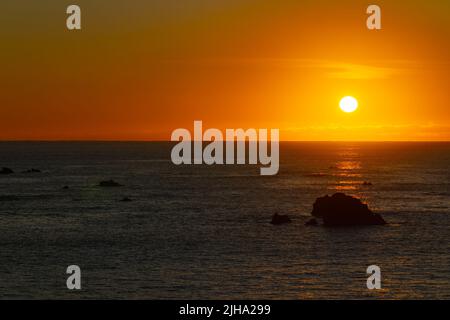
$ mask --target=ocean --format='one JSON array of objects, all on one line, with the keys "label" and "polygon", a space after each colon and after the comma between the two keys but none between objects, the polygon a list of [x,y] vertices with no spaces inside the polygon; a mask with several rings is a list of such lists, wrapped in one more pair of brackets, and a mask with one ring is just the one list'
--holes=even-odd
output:
[{"label": "ocean", "polygon": [[[450,143],[356,142],[283,142],[280,146],[280,170],[277,176],[260,176],[259,165],[201,166],[174,166],[170,160],[171,142],[0,142],[0,166],[14,169],[14,174],[0,176],[0,299],[54,299],[348,299],[450,299]],[[305,226],[316,197],[341,192],[359,197],[389,222],[384,226],[329,228]],[[83,289],[71,291],[66,288],[66,268],[70,265],[80,265]],[[382,276],[382,290],[368,290],[366,268],[371,265],[380,266]],[[270,224],[271,216],[276,212],[289,215],[293,223],[276,226]],[[98,186],[99,181],[113,179],[124,186],[107,188]],[[24,172],[32,167],[42,172]],[[122,202],[128,196],[132,201]]]}]

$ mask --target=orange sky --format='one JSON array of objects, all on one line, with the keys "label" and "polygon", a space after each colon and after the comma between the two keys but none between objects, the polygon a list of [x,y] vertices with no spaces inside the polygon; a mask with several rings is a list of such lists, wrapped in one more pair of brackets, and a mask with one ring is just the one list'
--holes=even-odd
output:
[{"label": "orange sky", "polygon": [[[82,31],[68,31],[65,27],[65,8],[70,4],[55,0],[37,1],[13,1],[1,5],[0,36],[2,40],[0,90],[0,140],[169,140],[172,130],[182,127],[192,129],[194,120],[202,120],[205,128],[279,128],[281,140],[450,140],[449,83],[450,59],[450,1],[373,1],[382,8],[382,31],[369,31],[365,27],[367,1],[222,0],[158,1],[75,1],[82,9]],[[350,94],[359,100],[359,110],[349,115],[339,110],[339,99]]]}]

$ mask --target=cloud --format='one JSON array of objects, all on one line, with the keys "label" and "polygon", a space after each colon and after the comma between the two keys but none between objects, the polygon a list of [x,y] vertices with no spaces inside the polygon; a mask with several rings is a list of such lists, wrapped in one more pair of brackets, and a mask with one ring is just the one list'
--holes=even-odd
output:
[{"label": "cloud", "polygon": [[327,69],[327,76],[334,79],[384,79],[389,78],[397,74],[401,73],[401,70],[396,68],[382,67],[373,66],[367,65],[349,64],[343,63],[337,63],[323,66]]},{"label": "cloud", "polygon": [[441,125],[429,123],[424,125],[412,124],[394,125],[390,124],[386,125],[374,124],[347,126],[334,124],[326,125],[292,127],[281,130],[281,137],[287,136],[287,140],[349,140],[402,141],[406,140],[413,141],[450,141],[450,127],[445,125]]},{"label": "cloud", "polygon": [[399,61],[377,61],[372,64],[358,64],[339,61],[333,61],[314,59],[271,58],[226,58],[224,59],[207,59],[169,60],[165,60],[166,63],[189,64],[199,66],[218,66],[239,67],[251,65],[266,68],[281,68],[304,69],[314,70],[318,71],[326,77],[337,79],[384,79],[411,71],[413,65],[411,62]]}]

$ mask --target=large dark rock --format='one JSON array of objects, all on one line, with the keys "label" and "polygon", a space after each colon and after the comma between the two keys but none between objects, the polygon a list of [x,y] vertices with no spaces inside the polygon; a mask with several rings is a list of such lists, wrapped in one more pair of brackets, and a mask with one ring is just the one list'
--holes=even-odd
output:
[{"label": "large dark rock", "polygon": [[107,180],[105,181],[101,181],[99,184],[100,187],[118,187],[122,186],[122,185],[118,183],[113,180]]},{"label": "large dark rock", "polygon": [[331,197],[327,195],[323,197],[317,198],[313,206],[312,215],[317,218],[322,218],[324,226],[345,226],[368,225],[383,225],[387,223],[380,215],[371,211],[366,204],[363,203],[357,198],[340,193],[336,193]]},{"label": "large dark rock", "polygon": [[15,172],[11,169],[6,167],[4,167],[0,170],[0,174],[11,174]]},{"label": "large dark rock", "polygon": [[272,217],[271,224],[276,225],[284,224],[289,223],[291,223],[291,220],[288,215],[280,215],[277,213],[275,213]]}]

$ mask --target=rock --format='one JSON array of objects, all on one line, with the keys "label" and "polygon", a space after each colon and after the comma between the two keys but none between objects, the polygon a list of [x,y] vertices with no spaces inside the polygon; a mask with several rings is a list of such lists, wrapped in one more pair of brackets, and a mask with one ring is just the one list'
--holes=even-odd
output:
[{"label": "rock", "polygon": [[6,167],[3,167],[1,171],[0,169],[0,174],[11,174],[15,172],[11,169]]},{"label": "rock", "polygon": [[364,186],[372,186],[373,184],[371,182],[365,181],[363,183]]},{"label": "rock", "polygon": [[329,174],[320,172],[318,173],[310,173],[303,175],[306,177],[312,177],[321,178],[329,176]]},{"label": "rock", "polygon": [[316,226],[318,225],[318,221],[314,218],[313,218],[309,220],[305,223],[305,226]]},{"label": "rock", "polygon": [[0,196],[0,201],[15,201],[19,200],[19,197],[12,195],[3,195],[5,196]]},{"label": "rock", "polygon": [[99,186],[104,187],[118,187],[122,186],[122,185],[118,183],[113,180],[108,180],[104,181],[101,181],[99,184]]},{"label": "rock", "polygon": [[337,226],[373,225],[383,225],[387,223],[380,215],[371,211],[366,204],[362,203],[360,199],[340,193],[336,193],[331,197],[327,195],[323,197],[317,198],[313,206],[312,216],[323,219],[323,225],[332,227]]},{"label": "rock", "polygon": [[122,202],[131,202],[132,201],[129,197],[125,197],[120,200]]},{"label": "rock", "polygon": [[69,189],[69,185],[68,187],[67,185],[62,188],[62,189],[66,190]]},{"label": "rock", "polygon": [[41,173],[41,170],[36,169],[32,168],[23,172],[26,173]]},{"label": "rock", "polygon": [[286,223],[290,223],[292,222],[288,215],[280,215],[277,213],[275,213],[272,217],[271,224],[276,225],[284,224]]}]

